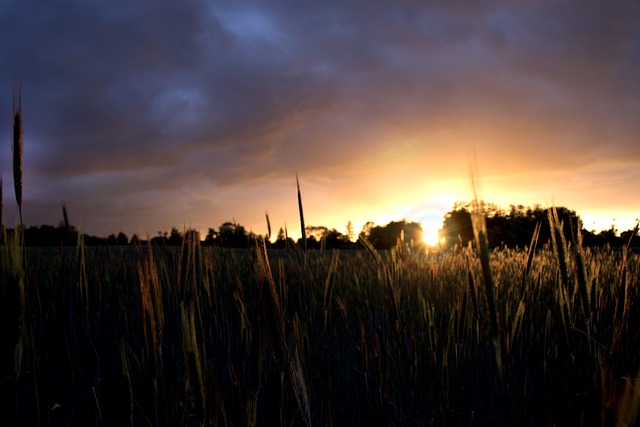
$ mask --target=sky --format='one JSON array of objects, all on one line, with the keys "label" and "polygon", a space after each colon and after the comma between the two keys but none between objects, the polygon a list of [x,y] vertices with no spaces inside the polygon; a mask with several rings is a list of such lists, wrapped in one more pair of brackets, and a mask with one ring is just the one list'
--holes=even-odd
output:
[{"label": "sky", "polygon": [[559,0],[281,1],[62,0],[58,1],[6,0],[0,4],[0,132],[6,135],[0,154],[5,224],[17,223],[11,161],[12,83],[21,83],[24,130],[24,220],[27,225],[59,224],[65,203],[71,223],[88,234],[103,236],[121,231],[151,237],[175,227],[199,229],[202,234],[232,220],[257,234],[267,234],[266,211],[274,233],[285,224],[290,237],[300,237],[296,184],[299,176],[306,224],[345,230],[347,221],[352,221],[356,234],[367,220],[379,225],[402,219],[421,222],[426,234],[432,237],[455,202],[472,200],[469,167],[476,158],[481,198],[501,206],[521,205],[565,206],[579,213],[587,229],[631,229],[640,215],[640,8],[638,1]]}]

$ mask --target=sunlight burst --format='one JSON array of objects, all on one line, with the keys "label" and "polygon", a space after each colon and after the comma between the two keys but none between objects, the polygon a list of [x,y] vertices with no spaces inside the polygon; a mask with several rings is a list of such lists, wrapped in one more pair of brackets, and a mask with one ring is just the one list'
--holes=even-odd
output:
[{"label": "sunlight burst", "polygon": [[428,245],[433,247],[437,245],[439,243],[440,239],[439,234],[439,230],[436,228],[428,228],[423,230],[423,241]]}]

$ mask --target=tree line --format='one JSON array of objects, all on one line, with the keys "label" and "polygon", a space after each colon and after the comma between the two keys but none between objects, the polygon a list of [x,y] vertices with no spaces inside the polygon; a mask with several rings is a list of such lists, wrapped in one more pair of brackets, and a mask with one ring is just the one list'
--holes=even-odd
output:
[{"label": "tree line", "polygon": [[[548,218],[551,209],[539,206],[529,207],[511,205],[508,210],[502,209],[492,204],[484,204],[485,209],[488,243],[491,248],[501,247],[516,248],[523,248],[529,245],[537,225],[541,227],[537,245],[543,245],[550,241],[551,237]],[[637,246],[640,242],[637,228],[624,231],[619,234],[614,224],[608,229],[598,233],[585,228],[580,217],[576,212],[565,207],[555,207],[558,217],[563,225],[563,230],[566,240],[575,246],[579,230],[583,246],[592,247],[601,247],[605,246],[618,247],[625,245]],[[446,247],[465,246],[474,240],[471,211],[471,203],[456,203],[452,209],[445,215],[440,235]]]},{"label": "tree line", "polygon": [[[247,248],[257,244],[265,244],[270,248],[287,249],[302,248],[302,238],[295,241],[289,236],[286,227],[279,229],[273,241],[271,234],[263,235],[255,234],[234,221],[225,222],[216,229],[210,227],[203,239],[196,230],[179,231],[175,226],[170,231],[159,232],[148,241],[134,234],[130,238],[123,232],[103,237],[82,234],[65,220],[56,227],[47,225],[29,227],[24,230],[26,246],[76,246],[81,238],[83,244],[89,246],[120,246],[145,244],[169,246],[181,246],[186,234],[190,233],[205,246],[236,248]],[[401,220],[378,226],[369,220],[356,237],[351,220],[346,224],[344,232],[323,226],[305,226],[307,249],[355,249],[363,246],[363,240],[377,249],[389,249],[399,244],[414,246],[422,244],[422,227],[420,223]],[[542,246],[551,239],[548,219],[549,209],[537,205],[530,207],[512,205],[506,210],[491,204],[484,204],[489,247],[523,248],[529,245],[537,225],[541,226],[538,242]],[[596,247],[608,246],[620,247],[626,244],[636,246],[640,243],[636,228],[619,233],[615,226],[597,233],[585,229],[580,218],[575,211],[562,207],[556,207],[558,216],[563,225],[567,240],[575,244],[579,227],[583,246]],[[471,212],[471,204],[458,202],[444,216],[440,236],[440,245],[445,247],[466,246],[474,240]]]}]

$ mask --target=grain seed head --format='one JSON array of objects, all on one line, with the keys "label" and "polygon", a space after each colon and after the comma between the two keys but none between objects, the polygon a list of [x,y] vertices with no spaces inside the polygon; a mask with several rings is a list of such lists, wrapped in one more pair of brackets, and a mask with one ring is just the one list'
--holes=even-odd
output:
[{"label": "grain seed head", "polygon": [[23,133],[21,91],[21,87],[14,83],[12,93],[13,97],[12,101],[12,114],[13,118],[12,139],[13,164],[14,184],[16,199],[20,211],[22,207],[22,188],[23,166]]}]

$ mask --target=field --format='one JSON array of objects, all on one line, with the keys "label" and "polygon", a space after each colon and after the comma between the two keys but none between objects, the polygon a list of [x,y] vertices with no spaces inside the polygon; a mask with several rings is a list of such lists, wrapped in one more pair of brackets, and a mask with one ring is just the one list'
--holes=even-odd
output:
[{"label": "field", "polygon": [[401,241],[393,251],[315,251],[206,248],[188,237],[182,247],[117,247],[29,248],[23,253],[16,234],[2,250],[2,416],[8,425],[241,425],[636,425],[640,401],[639,256],[628,251],[574,249],[563,243],[563,251],[549,243],[535,251],[503,249],[486,254],[467,248],[439,252],[405,246]]}]

